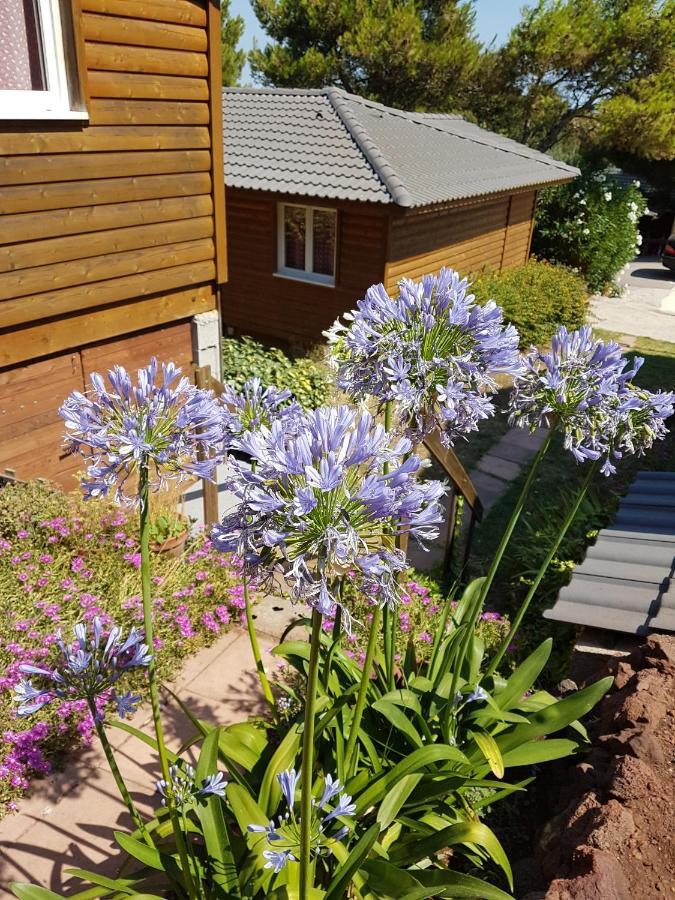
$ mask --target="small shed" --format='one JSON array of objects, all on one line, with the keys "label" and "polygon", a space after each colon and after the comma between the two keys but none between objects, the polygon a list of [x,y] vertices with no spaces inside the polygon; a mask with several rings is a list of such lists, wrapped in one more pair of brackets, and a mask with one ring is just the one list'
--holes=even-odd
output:
[{"label": "small shed", "polygon": [[579,170],[505,137],[487,131],[458,116],[400,111],[330,87],[317,90],[230,88],[223,90],[224,166],[228,221],[228,283],[223,289],[222,323],[233,331],[293,344],[311,343],[373,283],[382,282],[391,291],[402,277],[418,278],[447,264],[468,275],[488,268],[496,270],[525,263],[529,253],[536,193],[544,186],[571,181]]}]

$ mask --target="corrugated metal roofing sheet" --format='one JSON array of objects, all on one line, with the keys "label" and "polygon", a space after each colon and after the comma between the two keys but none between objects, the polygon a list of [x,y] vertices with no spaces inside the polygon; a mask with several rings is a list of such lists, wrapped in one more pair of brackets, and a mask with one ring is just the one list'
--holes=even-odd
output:
[{"label": "corrugated metal roofing sheet", "polygon": [[643,634],[650,630],[675,630],[675,588],[672,584],[675,567],[675,473],[639,473],[626,496],[622,499],[617,516],[611,527],[600,532],[595,544],[589,548],[584,562],[576,568],[569,585],[562,589],[554,606],[543,614],[548,619],[630,633]]},{"label": "corrugated metal roofing sheet", "polygon": [[411,207],[468,198],[569,179],[578,174],[578,170],[539,152],[481,128],[456,116],[410,113],[385,107],[331,87],[321,90],[246,89],[228,88],[223,91],[225,176],[227,186],[303,194],[328,198],[389,203]]}]

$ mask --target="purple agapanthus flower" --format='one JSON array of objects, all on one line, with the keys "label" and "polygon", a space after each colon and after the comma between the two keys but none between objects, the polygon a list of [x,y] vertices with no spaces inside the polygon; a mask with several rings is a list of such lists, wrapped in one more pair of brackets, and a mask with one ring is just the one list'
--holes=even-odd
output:
[{"label": "purple agapanthus flower", "polygon": [[218,772],[207,777],[198,784],[196,780],[196,772],[193,766],[181,761],[169,767],[169,778],[156,781],[157,792],[162,796],[161,805],[167,805],[167,800],[172,800],[176,808],[181,808],[191,803],[213,796],[224,797],[227,786],[223,772]]},{"label": "purple agapanthus flower", "polygon": [[[19,703],[18,714],[22,716],[32,714],[53,700],[67,701],[86,700],[92,708],[96,708],[98,699],[112,689],[124,674],[134,668],[147,666],[152,658],[140,632],[133,628],[127,637],[123,638],[121,630],[115,626],[105,635],[101,619],[96,616],[91,624],[91,634],[85,622],[74,626],[74,641],[68,644],[58,631],[56,643],[59,655],[53,667],[23,664],[18,667],[23,674],[33,677],[21,679],[15,687],[15,701]],[[119,714],[123,718],[134,711],[141,697],[128,693],[120,695],[113,690],[111,695]]]},{"label": "purple agapanthus flower", "polygon": [[438,275],[427,275],[421,281],[401,280],[397,297],[390,297],[382,284],[372,286],[354,310],[344,317],[348,325],[337,322],[326,334],[332,345],[332,360],[337,371],[336,380],[339,387],[357,400],[373,396],[382,405],[388,401],[395,401],[399,424],[415,444],[427,434],[438,428],[444,445],[451,446],[458,437],[477,430],[479,421],[493,415],[494,407],[489,395],[497,391],[496,374],[517,374],[521,368],[518,333],[512,325],[504,326],[502,310],[492,300],[480,307],[468,291],[469,283],[451,268],[443,268]]},{"label": "purple agapanthus flower", "polygon": [[[293,599],[307,602],[323,615],[332,616],[339,601],[330,588],[335,578],[351,570],[359,588],[382,604],[394,605],[400,595],[395,574],[406,569],[405,554],[395,547],[395,536],[406,532],[420,541],[435,538],[443,515],[439,500],[446,488],[438,482],[415,479],[423,464],[415,454],[402,458],[412,449],[409,439],[401,439],[392,447],[390,435],[366,412],[359,414],[347,406],[324,407],[300,415],[289,432],[280,420],[233,440],[232,447],[248,454],[255,465],[230,459],[227,483],[240,502],[213,531],[213,544],[223,552],[234,552],[244,560],[245,570],[265,579],[279,572],[291,588]],[[345,627],[349,628],[349,612],[343,606]],[[383,474],[385,462],[390,470]]]},{"label": "purple agapanthus flower", "polygon": [[627,454],[642,453],[667,432],[663,419],[673,414],[673,393],[658,392],[654,394],[634,386],[632,381],[644,361],[638,356],[629,363],[616,342],[596,339],[589,325],[571,333],[562,325],[553,338],[551,350],[543,354],[534,347],[526,359],[526,370],[515,378],[510,403],[510,423],[533,430],[540,425],[559,428],[564,437],[564,445],[578,462],[603,460],[601,471],[608,476],[616,471],[612,461]]},{"label": "purple agapanthus flower", "polygon": [[[287,813],[278,815],[277,822],[271,820],[266,824],[248,824],[248,832],[255,834],[264,834],[271,848],[262,853],[268,861],[265,868],[274,868],[274,872],[278,873],[291,861],[297,861],[296,854],[300,848],[301,818],[295,814],[295,787],[300,775],[292,768],[276,775],[287,807]],[[312,798],[310,837],[311,853],[315,856],[319,855],[334,842],[342,840],[350,831],[350,827],[342,824],[337,830],[329,824],[339,818],[351,818],[357,810],[351,796],[343,792],[343,785],[329,774],[325,776],[323,795],[318,803]],[[327,804],[339,793],[338,802],[333,809],[328,809]]]},{"label": "purple agapanthus flower", "polygon": [[[109,388],[97,372],[89,376],[93,388],[85,393],[74,391],[59,410],[67,428],[67,443],[71,451],[79,453],[90,463],[82,483],[86,497],[106,496],[112,491],[122,500],[126,481],[144,464],[148,465],[156,487],[168,479],[179,480],[194,476],[211,478],[219,459],[209,452],[222,442],[222,410],[212,392],[195,388],[173,363],[159,365],[154,357],[147,367],[139,370],[135,386],[124,368],[118,365],[108,372]],[[199,460],[200,450],[209,458]],[[132,494],[131,501],[138,502],[138,494]]]},{"label": "purple agapanthus flower", "polygon": [[264,386],[260,378],[255,377],[246,381],[241,391],[237,391],[229,385],[225,385],[225,389],[220,399],[222,404],[225,447],[229,448],[231,440],[239,437],[247,431],[254,431],[263,426],[269,427],[273,421],[280,419],[285,422],[287,428],[292,427],[293,420],[302,414],[302,408],[293,397],[289,389],[280,390],[273,386]]}]

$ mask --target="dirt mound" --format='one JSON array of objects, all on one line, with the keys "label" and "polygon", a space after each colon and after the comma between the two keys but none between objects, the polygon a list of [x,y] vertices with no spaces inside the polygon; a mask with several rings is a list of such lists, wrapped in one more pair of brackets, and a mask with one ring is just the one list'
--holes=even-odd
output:
[{"label": "dirt mound", "polygon": [[627,659],[612,662],[606,669],[615,676],[615,686],[595,711],[596,719],[590,730],[594,748],[582,761],[562,772],[554,815],[545,826],[540,836],[537,861],[548,887],[545,900],[647,900],[675,896],[675,636],[653,635]]}]

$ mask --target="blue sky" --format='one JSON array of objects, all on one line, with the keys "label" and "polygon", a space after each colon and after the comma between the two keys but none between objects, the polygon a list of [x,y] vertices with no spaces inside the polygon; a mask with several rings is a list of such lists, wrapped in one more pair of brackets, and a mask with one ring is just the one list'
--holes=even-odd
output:
[{"label": "blue sky", "polygon": [[[521,7],[528,4],[521,0],[475,0],[476,18],[476,28],[479,36],[483,42],[488,43],[495,37],[498,44],[504,40],[510,29],[518,20]],[[231,15],[241,15],[245,21],[245,29],[242,45],[247,50],[252,47],[254,39],[260,47],[266,43],[266,35],[262,30],[251,8],[249,0],[231,0]],[[242,76],[242,84],[250,83],[250,74],[247,67]]]}]

